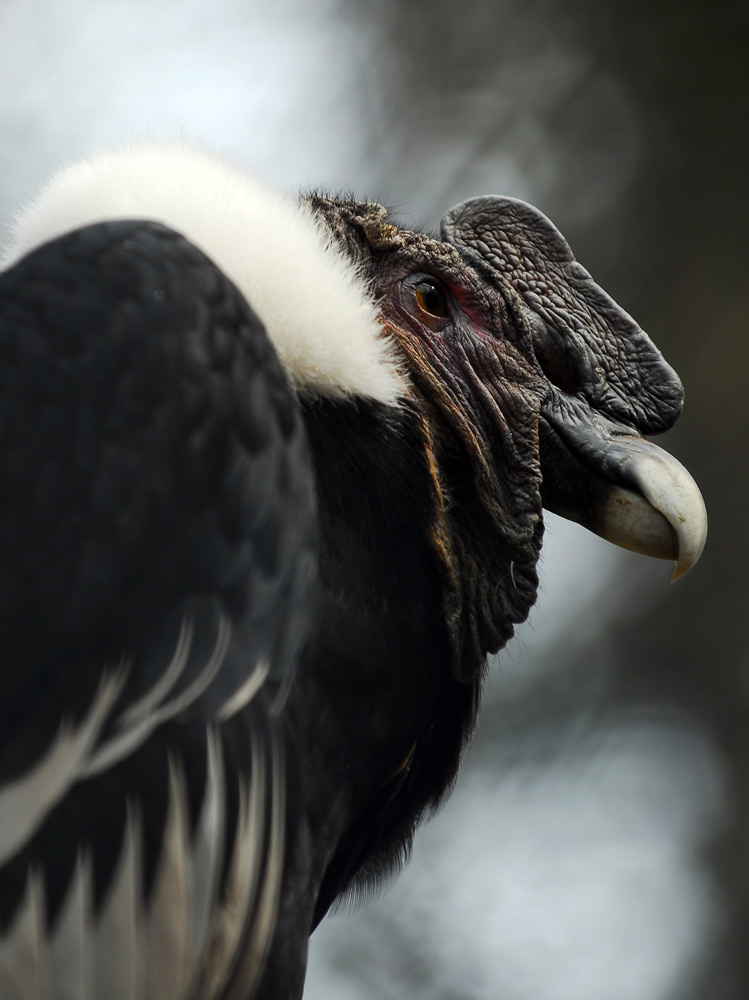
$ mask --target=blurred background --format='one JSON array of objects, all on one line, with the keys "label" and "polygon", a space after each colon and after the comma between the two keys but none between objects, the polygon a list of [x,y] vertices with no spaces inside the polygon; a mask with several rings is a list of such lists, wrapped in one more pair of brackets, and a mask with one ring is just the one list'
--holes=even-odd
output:
[{"label": "blurred background", "polygon": [[705,494],[712,529],[701,564],[685,580],[668,587],[669,566],[621,552],[550,516],[540,598],[529,622],[492,668],[479,730],[450,803],[418,836],[413,860],[389,894],[353,915],[328,918],[313,937],[306,1000],[744,1000],[749,994],[749,645],[746,633],[747,587],[741,567],[748,557],[749,537],[741,518],[747,491],[749,312],[749,6],[742,0],[493,0],[158,0],[0,0],[0,217],[5,221],[59,164],[136,135],[194,134],[237,156],[280,186],[350,188],[396,207],[407,224],[435,228],[446,208],[473,194],[505,193],[531,200],[555,220],[593,276],[647,329],[686,383],[684,418],[663,443],[689,467]]}]

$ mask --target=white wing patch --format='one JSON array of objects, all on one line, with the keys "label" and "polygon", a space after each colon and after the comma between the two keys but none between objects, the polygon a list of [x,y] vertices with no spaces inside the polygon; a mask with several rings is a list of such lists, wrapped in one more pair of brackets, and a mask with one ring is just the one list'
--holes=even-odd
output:
[{"label": "white wing patch", "polygon": [[105,997],[109,1000],[136,1000],[141,997],[143,933],[142,915],[140,909],[142,874],[141,824],[139,808],[129,803],[123,843],[113,883],[105,900],[102,911],[94,921],[90,912],[86,936],[91,938],[91,949],[94,960],[94,982],[92,993],[95,998]]},{"label": "white wing patch", "polygon": [[383,336],[369,287],[340,249],[332,243],[309,209],[295,198],[277,191],[232,161],[188,140],[144,142],[101,154],[61,170],[16,217],[10,243],[0,259],[0,266],[7,266],[50,239],[91,223],[117,219],[147,219],[164,223],[179,232],[204,251],[239,288],[265,326],[292,383],[298,390],[336,397],[359,395],[393,404],[406,393],[405,379],[391,344]]},{"label": "white wing patch", "polygon": [[190,617],[184,617],[181,622],[180,629],[174,653],[159,679],[149,688],[142,698],[130,704],[121,717],[120,724],[122,729],[134,728],[148,720],[161,701],[168,695],[180,678],[188,661],[194,635],[194,620]]},{"label": "white wing patch", "polygon": [[224,827],[226,821],[225,776],[222,746],[216,728],[210,728],[207,734],[207,766],[206,789],[201,813],[192,848],[193,915],[191,933],[191,980],[197,978],[207,943],[212,916],[218,899],[220,873],[223,856],[215,847],[222,842]]},{"label": "white wing patch", "polygon": [[144,996],[149,997],[182,997],[186,991],[191,964],[189,951],[193,908],[195,904],[192,882],[192,862],[189,835],[186,793],[181,768],[171,759],[169,765],[169,803],[163,849],[145,923],[145,979]]},{"label": "white wing patch", "polygon": [[232,633],[231,620],[221,613],[218,618],[217,632],[214,649],[196,678],[182,691],[169,700],[163,700],[172,690],[180,679],[189,660],[194,634],[194,626],[191,617],[185,617],[182,621],[174,653],[161,675],[144,696],[126,710],[118,720],[114,735],[101,744],[80,771],[80,777],[91,777],[111,767],[136,750],[159,725],[176,717],[196,701],[208,688],[219,672],[228,652]]},{"label": "white wing patch", "polygon": [[90,916],[93,896],[91,878],[91,865],[89,853],[81,850],[78,857],[70,890],[68,894],[53,937],[48,943],[44,965],[46,994],[60,1000],[97,1000],[92,991],[93,957],[91,953],[91,941],[85,929]]},{"label": "white wing patch", "polygon": [[8,935],[0,940],[0,995],[6,1000],[41,1000],[41,969],[39,959],[43,946],[44,901],[41,874],[33,868],[27,878],[25,894],[14,923]]},{"label": "white wing patch", "polygon": [[250,994],[259,976],[275,923],[283,860],[284,797],[280,749],[274,748],[268,755],[261,740],[251,735],[251,772],[238,780],[239,808],[227,883],[219,887],[225,839],[226,777],[219,729],[209,728],[206,746],[206,784],[197,827],[190,837],[185,776],[177,759],[169,760],[168,806],[153,888],[147,903],[143,896],[143,836],[142,807],[135,801],[128,803],[120,855],[100,911],[94,911],[92,859],[82,847],[60,913],[51,931],[46,928],[44,895],[41,872],[32,867],[27,876],[25,894],[11,927],[0,943],[0,996],[5,1000],[191,1000],[215,1000],[229,984],[240,987],[242,998]]},{"label": "white wing patch", "polygon": [[265,805],[270,805],[270,815],[265,818],[268,830],[268,848],[265,860],[265,868],[254,909],[252,932],[245,944],[231,990],[225,1000],[241,1000],[252,995],[252,987],[258,981],[272,937],[277,917],[284,858],[285,791],[282,776],[283,772],[282,749],[279,744],[273,743],[270,772],[271,792],[266,796]]},{"label": "white wing patch", "polygon": [[221,707],[217,713],[217,720],[225,721],[243,709],[254,697],[263,685],[268,675],[270,666],[267,660],[260,660],[255,666],[245,681],[239,688]]},{"label": "white wing patch", "polygon": [[78,778],[93,747],[124,684],[127,666],[123,661],[117,668],[104,670],[98,689],[86,714],[75,726],[67,719],[62,719],[58,732],[45,754],[36,766],[13,782],[9,782],[0,789],[0,865],[8,860],[31,835],[52,807],[59,802]]}]

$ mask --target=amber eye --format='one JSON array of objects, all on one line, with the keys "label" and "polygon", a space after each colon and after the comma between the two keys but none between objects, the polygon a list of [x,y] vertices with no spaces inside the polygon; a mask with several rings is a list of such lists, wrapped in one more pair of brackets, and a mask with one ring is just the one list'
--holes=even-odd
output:
[{"label": "amber eye", "polygon": [[414,287],[414,293],[418,306],[431,317],[442,318],[447,314],[447,299],[446,294],[440,283],[430,279],[421,279]]}]

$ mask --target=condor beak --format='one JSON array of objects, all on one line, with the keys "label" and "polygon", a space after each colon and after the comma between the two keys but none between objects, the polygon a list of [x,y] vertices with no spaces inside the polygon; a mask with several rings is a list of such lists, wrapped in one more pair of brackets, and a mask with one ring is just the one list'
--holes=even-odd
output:
[{"label": "condor beak", "polygon": [[542,494],[545,507],[584,526],[609,541],[636,552],[675,561],[671,582],[679,579],[698,561],[706,541],[707,519],[704,501],[694,479],[678,460],[631,429],[615,424],[598,414],[592,419],[588,410],[586,423],[552,416],[547,409],[543,415],[541,436]]}]

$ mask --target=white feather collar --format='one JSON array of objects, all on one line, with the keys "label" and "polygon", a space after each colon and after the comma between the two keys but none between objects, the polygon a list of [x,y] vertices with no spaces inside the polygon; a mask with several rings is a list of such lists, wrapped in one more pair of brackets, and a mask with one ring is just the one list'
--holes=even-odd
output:
[{"label": "white feather collar", "polygon": [[96,221],[130,218],[152,219],[172,227],[205,252],[237,285],[265,325],[290,378],[298,390],[340,397],[361,395],[392,404],[407,391],[392,346],[384,339],[374,303],[364,279],[318,224],[310,210],[295,198],[277,191],[235,163],[191,141],[182,139],[166,142],[142,142],[101,154],[67,167],[53,177],[34,200],[16,215],[11,240],[0,262],[6,268],[29,251],[66,232]]}]

